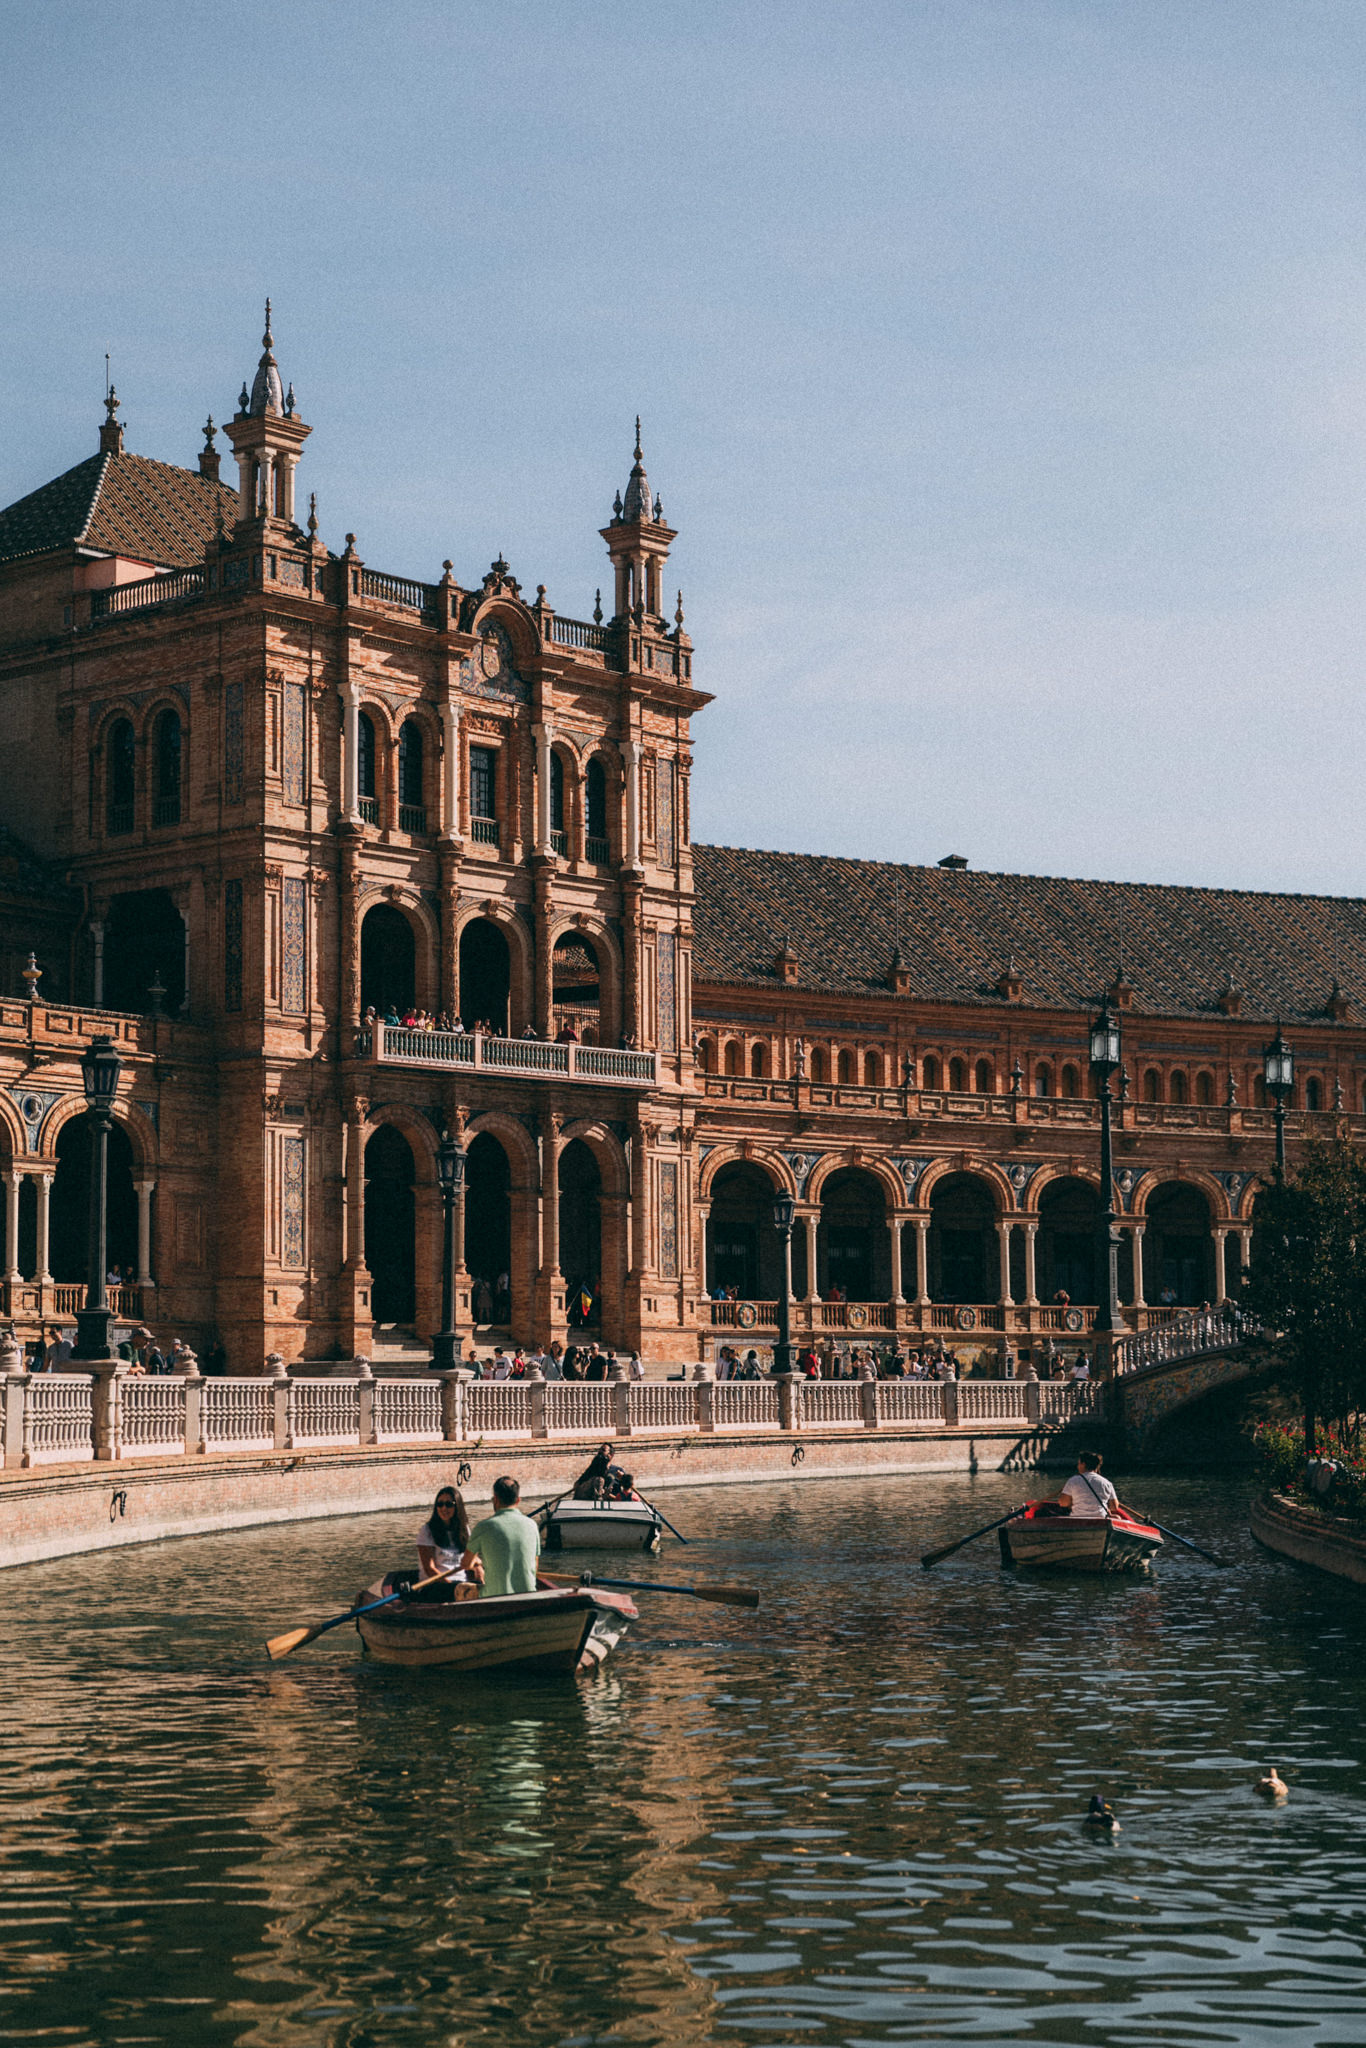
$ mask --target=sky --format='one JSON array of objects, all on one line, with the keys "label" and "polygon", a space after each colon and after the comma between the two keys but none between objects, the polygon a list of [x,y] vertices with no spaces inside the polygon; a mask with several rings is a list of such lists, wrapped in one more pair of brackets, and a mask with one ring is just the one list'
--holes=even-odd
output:
[{"label": "sky", "polygon": [[259,356],[262,300],[273,297],[276,354],[312,432],[299,476],[333,548],[352,530],[372,567],[435,581],[445,557],[468,586],[499,552],[564,614],[587,618],[609,568],[598,532],[629,472],[635,414],[643,415],[647,470],[679,535],[669,569],[696,646],[694,681],[716,699],[694,723],[693,837],[744,845],[1057,874],[1349,894],[1366,892],[1359,697],[1366,646],[1366,9],[1356,0],[920,0],[756,4],[297,0],[287,8],[244,0],[3,0],[0,81],[0,505],[94,452],[109,350],[131,450],[193,465],[206,412],[225,419]]}]

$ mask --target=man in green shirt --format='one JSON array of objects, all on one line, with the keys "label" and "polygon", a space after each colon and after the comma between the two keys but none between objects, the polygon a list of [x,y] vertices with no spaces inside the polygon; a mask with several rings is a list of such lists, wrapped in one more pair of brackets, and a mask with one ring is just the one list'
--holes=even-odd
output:
[{"label": "man in green shirt", "polygon": [[468,1570],[477,1558],[484,1566],[484,1580],[478,1597],[491,1598],[536,1591],[536,1569],[540,1546],[540,1533],[536,1524],[519,1510],[520,1486],[514,1478],[502,1476],[493,1485],[494,1514],[474,1525],[463,1561]]}]

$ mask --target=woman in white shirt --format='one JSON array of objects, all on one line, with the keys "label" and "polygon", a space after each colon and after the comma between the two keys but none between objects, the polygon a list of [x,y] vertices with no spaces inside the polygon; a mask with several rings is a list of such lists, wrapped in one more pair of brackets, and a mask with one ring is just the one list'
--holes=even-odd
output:
[{"label": "woman in white shirt", "polygon": [[[458,1569],[470,1538],[470,1523],[461,1494],[452,1487],[442,1487],[438,1494],[431,1515],[415,1534],[422,1577],[429,1578],[448,1571],[451,1575],[441,1586],[433,1586],[426,1598],[456,1598],[454,1587],[472,1577],[466,1569]],[[482,1568],[474,1576],[482,1577]]]}]

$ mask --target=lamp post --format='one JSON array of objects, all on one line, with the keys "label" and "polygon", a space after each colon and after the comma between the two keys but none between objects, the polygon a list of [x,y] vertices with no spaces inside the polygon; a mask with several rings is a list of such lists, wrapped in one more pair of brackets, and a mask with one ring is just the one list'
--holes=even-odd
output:
[{"label": "lamp post", "polygon": [[778,1295],[778,1339],[774,1354],[774,1374],[789,1374],[793,1371],[792,1348],[790,1337],[790,1247],[796,1207],[794,1198],[790,1194],[781,1193],[774,1198],[773,1217],[780,1241],[780,1285]]},{"label": "lamp post", "polygon": [[448,1131],[443,1133],[437,1156],[437,1168],[443,1206],[442,1288],[442,1329],[433,1337],[433,1370],[453,1370],[460,1363],[460,1340],[455,1328],[454,1277],[456,1259],[455,1226],[456,1201],[464,1185],[467,1153]]},{"label": "lamp post", "polygon": [[1111,1121],[1111,1077],[1121,1065],[1121,1036],[1119,1023],[1110,1013],[1108,996],[1090,1027],[1089,1042],[1090,1067],[1101,1107],[1101,1154],[1102,1208],[1096,1236],[1100,1267],[1095,1329],[1098,1335],[1111,1336],[1126,1330],[1118,1299],[1118,1234],[1116,1229]]},{"label": "lamp post", "polygon": [[113,1315],[107,1300],[107,1165],[108,1139],[122,1063],[112,1039],[102,1035],[92,1040],[81,1060],[82,1081],[92,1130],[89,1208],[88,1271],[85,1307],[77,1312],[77,1337],[72,1357],[83,1362],[111,1362],[116,1357],[109,1339]]},{"label": "lamp post", "polygon": [[1285,1041],[1278,1020],[1275,1039],[1264,1048],[1264,1081],[1267,1091],[1273,1095],[1275,1103],[1275,1175],[1278,1182],[1284,1181],[1286,1163],[1285,1142],[1285,1101],[1294,1091],[1294,1053]]}]

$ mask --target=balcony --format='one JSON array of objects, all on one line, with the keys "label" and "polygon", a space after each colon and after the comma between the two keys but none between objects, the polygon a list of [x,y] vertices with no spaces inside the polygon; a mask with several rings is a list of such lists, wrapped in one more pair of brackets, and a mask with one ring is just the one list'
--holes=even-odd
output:
[{"label": "balcony", "polygon": [[568,836],[565,830],[552,830],[550,834],[550,841],[552,852],[561,857],[566,857],[568,852]]},{"label": "balcony", "polygon": [[178,794],[160,796],[155,799],[153,811],[153,827],[164,827],[178,825],[181,820],[181,805],[180,798]]},{"label": "balcony", "polygon": [[427,830],[427,813],[425,805],[417,804],[399,803],[399,829],[403,832],[416,836],[425,835]]},{"label": "balcony", "polygon": [[[981,1303],[968,1305],[924,1302],[833,1302],[796,1299],[789,1304],[790,1327],[794,1338],[808,1335],[817,1340],[837,1334],[851,1339],[870,1338],[883,1331],[911,1339],[941,1333],[961,1338],[987,1335],[1052,1336],[1073,1340],[1093,1334],[1097,1308],[1078,1305]],[[712,1328],[770,1342],[778,1332],[778,1303],[759,1300],[701,1300],[698,1313]],[[1187,1308],[1125,1305],[1121,1311],[1129,1329],[1147,1332],[1189,1321],[1193,1312]]]},{"label": "balcony", "polygon": [[379,808],[377,798],[372,796],[361,796],[358,801],[359,814],[363,822],[377,826],[379,821]]},{"label": "balcony", "polygon": [[500,830],[498,820],[491,818],[476,817],[471,820],[471,836],[474,843],[487,845],[497,848],[500,844]]},{"label": "balcony", "polygon": [[478,1032],[465,1033],[426,1031],[380,1023],[359,1035],[357,1053],[379,1065],[443,1071],[494,1071],[508,1078],[537,1079],[553,1076],[572,1081],[617,1087],[652,1088],[658,1084],[658,1057],[656,1053],[526,1039],[499,1038]]},{"label": "balcony", "polygon": [[610,843],[608,837],[589,834],[585,842],[585,857],[590,864],[601,866],[610,865]]}]

